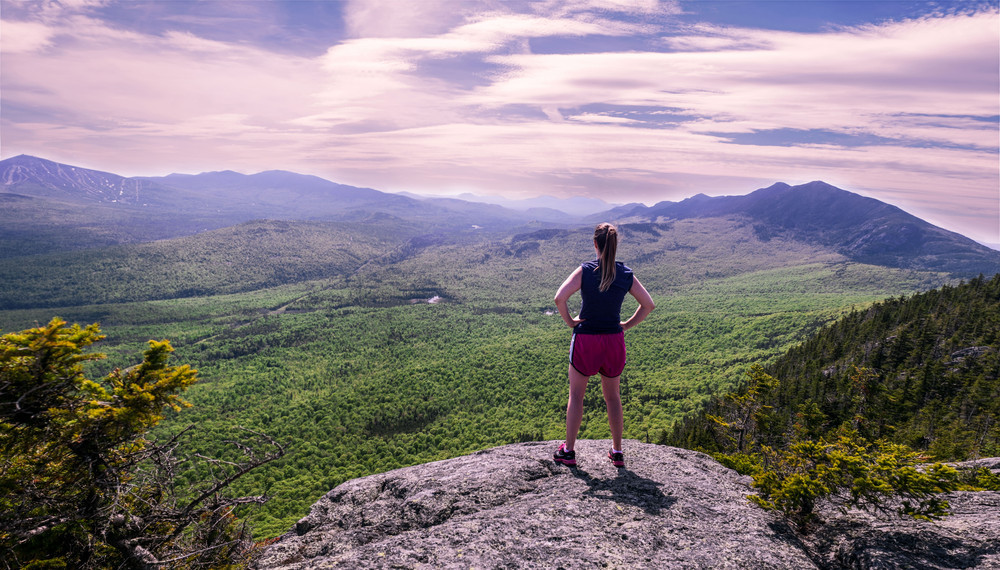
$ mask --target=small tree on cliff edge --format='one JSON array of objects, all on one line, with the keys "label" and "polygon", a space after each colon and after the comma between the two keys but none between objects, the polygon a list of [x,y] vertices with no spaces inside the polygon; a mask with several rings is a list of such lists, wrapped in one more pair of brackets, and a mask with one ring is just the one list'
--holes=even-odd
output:
[{"label": "small tree on cliff edge", "polygon": [[[45,568],[115,568],[226,567],[246,561],[254,545],[248,531],[232,514],[236,505],[264,503],[265,497],[228,497],[223,491],[249,470],[282,456],[283,448],[268,437],[251,432],[250,442],[234,442],[240,456],[226,462],[178,452],[180,441],[190,426],[163,443],[148,439],[145,433],[162,419],[166,407],[177,410],[190,405],[177,395],[196,381],[196,371],[187,366],[168,366],[167,362],[172,349],[167,341],[150,341],[142,363],[125,370],[115,370],[99,382],[85,378],[82,362],[105,358],[100,354],[84,354],[82,350],[102,338],[97,324],[82,328],[54,318],[47,326],[0,336],[0,559],[6,567]],[[179,484],[175,476],[195,462],[208,463],[210,476],[192,488]]]},{"label": "small tree on cliff edge", "polygon": [[[961,488],[958,473],[954,468],[938,464],[922,469],[917,467],[921,455],[901,445],[874,438],[884,426],[870,419],[869,409],[883,389],[876,371],[858,366],[851,378],[853,415],[836,429],[822,430],[827,419],[815,402],[800,405],[795,422],[778,435],[773,434],[780,425],[765,404],[767,395],[780,387],[781,383],[756,366],[749,371],[750,381],[742,391],[721,398],[719,415],[708,415],[716,430],[723,430],[724,451],[713,455],[723,464],[752,477],[758,493],[748,498],[764,508],[782,511],[804,531],[817,521],[815,510],[819,502],[828,502],[841,508],[854,507],[872,511],[890,512],[925,520],[937,519],[948,514],[948,503],[940,495]],[[734,430],[740,437],[730,435]]]}]

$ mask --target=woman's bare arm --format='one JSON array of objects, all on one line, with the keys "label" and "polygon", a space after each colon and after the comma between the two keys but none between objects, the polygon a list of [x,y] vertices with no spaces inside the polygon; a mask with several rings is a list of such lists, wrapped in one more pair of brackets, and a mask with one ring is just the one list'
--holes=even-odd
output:
[{"label": "woman's bare arm", "polygon": [[561,285],[556,294],[554,300],[559,313],[566,325],[572,328],[583,321],[575,317],[571,319],[568,308],[568,299],[581,288],[582,278],[582,268],[578,267]]},{"label": "woman's bare arm", "polygon": [[653,300],[647,291],[637,278],[633,278],[633,284],[629,292],[638,302],[639,306],[631,317],[626,321],[621,323],[622,329],[627,330],[635,326],[644,320],[655,307]]}]

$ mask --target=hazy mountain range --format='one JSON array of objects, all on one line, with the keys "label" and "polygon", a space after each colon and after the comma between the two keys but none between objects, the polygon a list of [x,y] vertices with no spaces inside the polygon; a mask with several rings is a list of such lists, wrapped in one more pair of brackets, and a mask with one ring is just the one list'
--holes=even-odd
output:
[{"label": "hazy mountain range", "polygon": [[901,268],[941,271],[959,275],[1000,272],[1000,253],[958,234],[936,227],[898,208],[818,181],[796,186],[778,183],[742,196],[712,197],[700,194],[679,202],[664,201],[651,206],[629,203],[585,216],[579,215],[601,204],[597,200],[540,198],[532,201],[505,201],[506,206],[453,198],[420,198],[339,184],[314,176],[284,171],[267,171],[250,175],[227,171],[148,177],[126,177],[22,155],[0,161],[0,257],[178,237],[258,219],[359,222],[377,215],[381,220],[395,218],[423,228],[427,234],[446,234],[455,239],[463,235],[578,226],[605,220],[621,222],[665,222],[673,220],[708,218],[742,219],[752,224],[757,238],[765,241],[779,236],[826,247],[855,261]]},{"label": "hazy mountain range", "polygon": [[520,211],[527,211],[532,210],[540,212],[546,210],[553,211],[564,217],[568,214],[572,216],[585,216],[610,210],[620,204],[609,203],[600,199],[580,197],[558,198],[551,196],[541,196],[524,199],[513,199],[492,195],[478,195],[470,193],[464,193],[453,196],[434,196],[420,195],[401,191],[400,194],[416,199],[424,200],[429,199],[454,199],[477,203],[493,204]]}]

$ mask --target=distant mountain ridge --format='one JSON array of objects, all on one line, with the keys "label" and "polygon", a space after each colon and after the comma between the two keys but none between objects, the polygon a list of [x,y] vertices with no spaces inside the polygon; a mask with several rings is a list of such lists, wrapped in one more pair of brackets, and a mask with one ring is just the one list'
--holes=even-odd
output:
[{"label": "distant mountain ridge", "polygon": [[[702,193],[679,202],[662,201],[652,206],[625,204],[584,218],[539,205],[556,203],[546,198],[517,203],[530,209],[516,210],[501,205],[450,198],[421,199],[335,183],[319,177],[275,170],[246,175],[231,171],[126,178],[114,174],[56,163],[39,158],[22,155],[0,161],[0,198],[10,205],[8,213],[0,212],[0,236],[20,245],[0,249],[0,254],[28,243],[39,218],[55,231],[64,226],[81,235],[92,229],[81,230],[81,217],[108,218],[116,231],[104,233],[89,246],[106,244],[110,238],[122,243],[174,237],[259,219],[337,221],[357,221],[384,214],[427,226],[427,232],[508,232],[558,227],[567,228],[598,221],[651,222],[704,218],[740,218],[752,223],[757,239],[765,241],[780,237],[826,247],[854,261],[897,268],[945,272],[960,277],[1000,273],[1000,253],[965,237],[930,224],[894,206],[816,181],[794,187],[781,182],[742,196],[710,197]],[[38,213],[55,210],[43,202],[12,201],[15,194],[92,208],[68,221]],[[136,224],[136,218],[149,218],[150,224]],[[576,204],[593,208],[595,201]],[[127,207],[144,208],[127,214]],[[122,223],[113,218],[131,216]],[[84,235],[81,247],[89,247]],[[27,250],[52,251],[35,247]]]},{"label": "distant mountain ridge", "polygon": [[[12,206],[0,211],[0,246],[5,239],[9,247],[0,247],[0,257],[9,257],[14,252],[38,253],[178,237],[261,219],[355,222],[376,215],[387,215],[424,225],[428,232],[505,232],[512,228],[548,227],[556,216],[542,217],[497,206],[459,201],[429,202],[371,189],[339,184],[314,176],[276,170],[247,175],[231,171],[128,178],[109,173],[66,165],[31,156],[23,155],[0,161],[0,201]],[[74,233],[69,245],[56,247],[50,237],[41,246],[29,243],[41,228],[49,234]],[[69,207],[75,208],[71,215],[55,213]]]},{"label": "distant mountain ridge", "polygon": [[394,196],[373,189],[357,187],[335,183],[313,175],[305,175],[287,171],[273,170],[247,175],[228,170],[201,173],[196,175],[176,173],[161,177],[143,177],[142,179],[174,187],[200,191],[245,191],[250,189],[258,191],[285,189],[294,189],[300,193],[309,193],[324,194],[328,197],[335,198],[344,202],[359,203],[375,199],[383,199]]},{"label": "distant mountain ridge", "polygon": [[510,199],[499,196],[491,195],[486,196],[469,193],[464,193],[453,196],[421,195],[408,192],[403,192],[399,194],[418,199],[455,199],[474,203],[493,204],[520,211],[539,211],[557,212],[564,217],[568,216],[584,216],[606,211],[617,206],[600,199],[580,197],[557,198],[552,196],[541,196],[523,199]]},{"label": "distant mountain ridge", "polygon": [[[710,197],[702,193],[679,202],[661,202],[649,207],[640,204],[623,206],[612,211],[618,219],[647,222],[697,218],[743,216],[752,221],[758,238],[764,241],[782,235],[829,247],[855,261],[900,268],[924,269],[967,274],[973,266],[980,267],[979,272],[989,275],[1000,272],[1000,253],[959,234],[937,227],[894,206],[838,188],[820,181],[794,186],[778,183],[742,196]],[[599,216],[590,216],[592,222]]]},{"label": "distant mountain ridge", "polygon": [[133,204],[142,204],[146,192],[157,188],[156,184],[148,180],[125,177],[110,173],[62,164],[26,155],[19,155],[0,162],[0,183],[8,192],[17,193],[19,189],[24,189],[26,194],[60,199],[84,197],[103,202],[119,202]]}]

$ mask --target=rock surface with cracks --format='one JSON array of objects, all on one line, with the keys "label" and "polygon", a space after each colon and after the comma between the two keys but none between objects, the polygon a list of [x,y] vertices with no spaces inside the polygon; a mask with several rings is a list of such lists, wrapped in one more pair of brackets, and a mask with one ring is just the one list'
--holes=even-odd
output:
[{"label": "rock surface with cracks", "polygon": [[[532,442],[503,446],[452,459],[409,467],[348,481],[331,490],[313,506],[311,512],[263,553],[257,568],[755,568],[922,568],[1000,567],[1000,539],[996,534],[998,493],[958,493],[957,517],[946,524],[877,519],[853,513],[833,522],[826,533],[801,538],[780,516],[751,505],[745,496],[752,492],[749,480],[702,453],[626,440],[626,468],[614,468],[606,457],[609,442],[585,440],[576,444],[578,466],[571,469],[551,461],[558,442]],[[962,499],[961,495],[976,495],[974,502]]]}]

